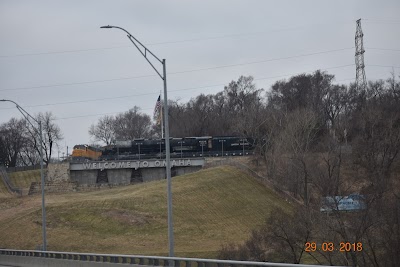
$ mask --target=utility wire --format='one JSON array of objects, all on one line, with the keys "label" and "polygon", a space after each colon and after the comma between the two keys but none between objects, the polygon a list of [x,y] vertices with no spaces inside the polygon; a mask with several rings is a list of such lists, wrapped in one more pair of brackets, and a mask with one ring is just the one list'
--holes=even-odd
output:
[{"label": "utility wire", "polygon": [[[201,71],[234,67],[247,65],[256,64],[275,61],[284,60],[302,57],[331,53],[335,52],[348,50],[350,49],[354,49],[354,46],[349,48],[344,48],[332,50],[317,52],[286,57],[268,59],[264,60],[242,63],[237,64],[223,65],[211,67],[180,71],[172,72],[167,73],[167,75],[173,75]],[[100,80],[88,81],[68,83],[63,83],[48,85],[44,85],[29,87],[21,87],[0,89],[0,91],[8,91],[23,90],[54,87],[76,85],[107,82],[122,80],[135,79],[140,78],[158,76],[155,74],[150,75],[146,75],[126,77],[117,78]]]},{"label": "utility wire", "polygon": [[[77,118],[92,117],[106,115],[121,113],[125,112],[127,111],[115,111],[117,112],[100,113],[96,114],[92,114],[76,116],[66,117],[54,119],[57,120],[72,119]],[[171,92],[176,91],[191,90],[196,89],[200,89],[212,87],[221,86],[226,85],[224,84],[215,84],[217,85],[213,85],[198,87],[181,89],[175,90],[171,90]],[[304,72],[300,72],[302,73],[283,75],[270,77],[254,79],[255,81],[260,80],[270,79],[274,78],[291,76],[293,75],[297,75],[309,72],[313,72],[311,71],[308,71]],[[346,65],[338,66],[334,67],[326,68],[324,70],[343,67],[353,66],[356,64],[350,64]],[[355,78],[349,78],[347,79],[342,79],[334,82],[336,82],[336,83],[340,82],[347,81],[355,80]],[[145,95],[149,95],[151,94],[156,95],[160,93],[158,92],[152,92],[154,93],[149,93]],[[152,110],[155,108],[145,108],[143,109],[139,109],[142,110]],[[137,96],[139,95],[134,95]]]},{"label": "utility wire", "polygon": [[[48,106],[60,105],[80,103],[84,103],[101,101],[119,99],[142,96],[151,95],[155,95],[159,94],[159,91],[155,91],[153,92],[140,94],[136,94],[120,96],[103,98],[92,99],[75,101],[60,102],[35,105],[25,106],[25,108],[39,107]],[[312,72],[316,69],[296,73],[273,76],[258,78],[254,79],[254,81],[258,81],[271,79],[275,79],[293,76]],[[221,86],[225,86],[227,83],[218,83],[220,84],[206,85],[207,86],[193,87],[185,88],[173,90],[169,90],[169,92],[175,92],[191,90],[195,90],[216,87]],[[322,69],[320,70],[327,70],[332,69],[343,68],[356,65],[354,63],[345,65],[330,67]],[[354,78],[347,79],[343,79],[335,82],[341,82],[345,81],[354,80]],[[366,66],[387,67],[392,67],[394,66],[372,65],[368,65]],[[12,109],[13,107],[9,108],[0,108],[0,110]],[[105,115],[110,113],[105,113],[103,114],[96,114],[99,115]],[[77,117],[85,117],[85,115]],[[94,115],[87,115],[90,116],[96,116]],[[400,68],[399,66],[394,68]]]},{"label": "utility wire", "polygon": [[[127,112],[125,111],[118,111],[114,112],[103,113],[93,114],[85,115],[75,116],[59,118],[55,118],[54,120],[60,120],[71,119],[80,118],[91,117],[107,115],[120,113]],[[139,109],[142,110],[150,110],[155,108],[146,108],[144,109]]]},{"label": "utility wire", "polygon": [[400,24],[400,20],[396,20],[380,19],[362,19],[362,21],[365,21],[369,23],[369,22],[374,23],[392,24]]},{"label": "utility wire", "polygon": [[381,67],[394,68],[400,68],[400,66],[396,66],[384,65],[379,65],[369,64],[365,66],[377,67]]},{"label": "utility wire", "polygon": [[[152,92],[141,94],[137,94],[121,96],[113,97],[101,98],[85,100],[73,101],[53,103],[42,104],[36,105],[25,106],[25,108],[38,107],[46,106],[61,105],[68,104],[83,103],[101,101],[118,99],[125,98],[141,96],[150,95],[158,95],[159,91]],[[258,81],[265,80],[281,78],[298,75],[306,73],[314,72],[316,70],[315,69],[296,73],[273,76],[258,78],[254,79],[254,81]],[[191,90],[195,90],[215,87],[224,86],[227,84],[225,83],[221,83],[217,84],[209,85],[197,87],[182,88],[184,89],[169,90],[169,92],[174,92]],[[355,65],[353,64],[349,64],[345,65],[337,66],[320,69],[323,70],[334,69],[347,67]],[[0,108],[0,110],[7,109],[13,109],[11,108]]]},{"label": "utility wire", "polygon": [[395,49],[381,48],[371,48],[367,47],[364,49],[373,50],[387,51],[391,51],[400,52],[400,49]]},{"label": "utility wire", "polygon": [[268,62],[297,58],[301,57],[310,56],[335,52],[348,50],[350,49],[354,49],[354,47],[350,47],[352,48],[346,48],[331,50],[327,51],[304,54],[293,56],[277,58],[269,59],[258,61],[249,62],[236,64],[218,66],[206,68],[181,71],[169,73],[170,75],[173,74],[177,74],[193,72],[209,70],[216,69],[227,68],[241,66],[246,65],[263,63]]},{"label": "utility wire", "polygon": [[[221,35],[212,37],[199,38],[185,39],[181,40],[158,42],[150,43],[146,43],[143,45],[150,46],[155,46],[160,45],[182,43],[191,42],[195,42],[221,39],[241,37],[245,36],[260,35],[270,33],[278,32],[293,31],[308,27],[310,27],[306,25],[300,26],[291,28],[273,29],[265,31],[253,32],[248,33],[226,34]],[[78,49],[72,50],[54,51],[48,52],[30,53],[26,53],[10,55],[0,55],[0,58],[7,58],[29,56],[37,56],[44,55],[59,54],[72,53],[94,51],[105,50],[122,48],[131,47],[131,45],[123,45],[119,46],[107,47],[100,48],[96,48]]]},{"label": "utility wire", "polygon": [[18,54],[10,55],[0,55],[0,58],[10,58],[15,57],[34,56],[44,55],[59,54],[73,53],[82,52],[94,51],[107,50],[119,48],[132,47],[129,45],[124,45],[122,46],[105,47],[101,48],[93,48],[83,49],[69,50],[57,51],[49,52],[29,53]]}]

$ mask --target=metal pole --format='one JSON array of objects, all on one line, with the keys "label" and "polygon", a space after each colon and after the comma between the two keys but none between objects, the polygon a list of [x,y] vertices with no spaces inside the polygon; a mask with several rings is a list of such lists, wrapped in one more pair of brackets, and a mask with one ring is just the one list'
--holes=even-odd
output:
[{"label": "metal pole", "polygon": [[43,167],[43,144],[42,125],[40,120],[39,122],[39,126],[40,142],[41,146],[40,151],[41,162],[40,160],[41,170],[41,183],[42,203],[42,226],[43,244],[43,251],[46,251],[47,249],[46,227],[46,219],[45,200],[45,183]]},{"label": "metal pole", "polygon": [[[174,257],[174,237],[173,228],[172,205],[172,192],[171,177],[170,154],[170,142],[169,131],[168,108],[167,86],[166,67],[166,61],[167,60],[163,59],[163,69],[164,91],[164,110],[165,132],[165,141],[166,159],[167,193],[168,218],[168,229],[169,251],[169,257]],[[173,262],[169,264],[172,266]]]},{"label": "metal pole", "polygon": [[243,157],[245,155],[244,148],[244,140],[246,139],[242,139],[243,151]]},{"label": "metal pole", "polygon": [[138,143],[138,147],[139,159],[140,161],[140,147],[141,143]]},{"label": "metal pole", "polygon": [[[170,258],[174,256],[174,240],[173,231],[172,208],[172,199],[171,176],[170,151],[169,129],[168,114],[168,107],[167,88],[166,61],[164,58],[162,61],[149,50],[140,42],[127,31],[120,27],[107,25],[99,28],[117,28],[126,32],[130,40],[144,57],[164,82],[164,123],[165,131],[164,133],[165,137],[166,157],[166,171],[167,185],[168,223],[169,254]],[[163,75],[155,68],[151,61],[147,57],[148,53],[160,62],[163,66]],[[173,266],[173,261],[170,261],[170,265]],[[144,49],[140,49],[138,45],[139,45]]]},{"label": "metal pole", "polygon": [[[161,102],[160,104],[160,109],[161,115],[160,113],[161,117],[161,138],[164,138],[164,134],[163,125],[164,124],[163,121],[163,116],[162,118],[163,114],[163,106]],[[160,97],[161,95],[161,89],[160,91]]]}]

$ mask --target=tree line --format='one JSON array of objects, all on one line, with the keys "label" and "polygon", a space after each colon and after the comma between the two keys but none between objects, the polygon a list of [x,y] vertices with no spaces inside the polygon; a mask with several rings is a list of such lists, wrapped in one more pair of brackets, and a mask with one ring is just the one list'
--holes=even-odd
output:
[{"label": "tree line", "polygon": [[[266,166],[264,173],[266,177],[302,202],[292,213],[286,214],[278,208],[273,209],[269,220],[261,227],[254,230],[247,241],[241,244],[229,244],[222,247],[220,258],[247,260],[274,261],[300,263],[307,259],[321,264],[361,266],[396,266],[400,265],[400,163],[399,157],[400,145],[400,84],[393,74],[389,79],[369,82],[367,88],[357,88],[355,84],[345,85],[334,85],[332,75],[318,71],[312,74],[299,75],[275,83],[268,94],[261,124],[256,126],[255,136],[266,141],[258,143],[258,157]],[[366,204],[365,209],[350,213],[334,210],[328,213],[320,213],[321,199],[328,196],[348,196],[356,193],[361,194]],[[330,251],[306,251],[306,242],[320,244],[333,243],[338,250]],[[339,251],[340,242],[361,245],[361,250],[354,249]]]},{"label": "tree line", "polygon": [[[24,118],[20,119],[12,118],[9,121],[0,125],[0,164],[7,167],[24,166],[31,166],[40,164],[40,147],[39,131],[38,127],[34,121],[28,121]],[[40,113],[35,116],[36,120],[41,122],[43,135],[43,161],[47,166],[50,162],[54,148],[63,137],[60,129],[54,121],[54,116],[50,111],[45,113]]]}]

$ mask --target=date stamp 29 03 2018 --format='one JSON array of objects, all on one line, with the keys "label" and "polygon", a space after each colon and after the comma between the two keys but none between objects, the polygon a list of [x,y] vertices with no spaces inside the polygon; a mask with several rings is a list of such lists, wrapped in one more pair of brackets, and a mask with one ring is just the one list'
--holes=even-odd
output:
[{"label": "date stamp 29 03 2018", "polygon": [[305,252],[316,252],[314,251],[332,252],[336,251],[343,252],[359,252],[363,250],[363,247],[362,242],[353,243],[349,242],[340,242],[339,245],[338,245],[333,242],[324,242],[320,243],[314,242],[306,242],[304,248]]}]

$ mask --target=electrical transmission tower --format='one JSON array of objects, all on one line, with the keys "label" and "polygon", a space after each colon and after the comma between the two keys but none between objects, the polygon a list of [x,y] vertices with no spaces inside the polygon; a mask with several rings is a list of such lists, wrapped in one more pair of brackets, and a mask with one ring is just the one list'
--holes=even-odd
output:
[{"label": "electrical transmission tower", "polygon": [[356,21],[357,23],[356,33],[355,38],[355,46],[356,50],[355,54],[356,74],[356,86],[358,90],[366,90],[367,85],[366,84],[365,66],[364,63],[364,52],[365,52],[363,44],[363,34],[361,26],[361,19],[360,19]]}]

